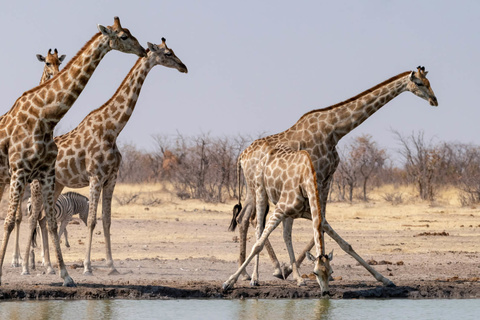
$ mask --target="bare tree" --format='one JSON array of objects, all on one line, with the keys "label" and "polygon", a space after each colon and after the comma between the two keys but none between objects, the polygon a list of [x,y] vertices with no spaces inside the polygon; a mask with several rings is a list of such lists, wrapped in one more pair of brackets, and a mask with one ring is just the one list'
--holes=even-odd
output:
[{"label": "bare tree", "polygon": [[400,153],[404,159],[404,168],[409,178],[416,184],[420,198],[424,200],[433,201],[437,193],[440,177],[443,177],[441,170],[445,165],[444,151],[447,150],[433,145],[432,142],[426,142],[424,136],[424,132],[414,133],[409,137],[405,137],[395,131],[395,134],[402,147]]},{"label": "bare tree", "polygon": [[155,170],[152,166],[152,154],[148,152],[138,149],[133,143],[121,143],[118,147],[121,153],[122,157],[118,175],[118,181],[125,183],[132,183],[155,182],[157,181]]},{"label": "bare tree", "polygon": [[340,162],[338,166],[334,175],[335,183],[339,191],[340,198],[344,199],[345,195],[345,191],[348,186],[348,199],[351,203],[353,200],[353,193],[354,189],[357,184],[358,180],[358,171],[355,163],[350,155],[351,146],[345,146],[342,148],[338,148],[338,153],[340,158]]},{"label": "bare tree", "polygon": [[450,171],[450,183],[456,186],[460,191],[460,201],[463,206],[471,205],[480,203],[480,147],[468,144],[456,144],[448,146],[452,150],[454,161],[453,159]]},{"label": "bare tree", "polygon": [[367,201],[367,184],[372,175],[380,170],[383,166],[387,158],[386,151],[378,148],[376,142],[372,141],[372,137],[369,135],[360,135],[362,136],[356,137],[350,147],[350,161],[352,164],[352,168],[361,179],[362,181],[362,187],[363,201]]}]

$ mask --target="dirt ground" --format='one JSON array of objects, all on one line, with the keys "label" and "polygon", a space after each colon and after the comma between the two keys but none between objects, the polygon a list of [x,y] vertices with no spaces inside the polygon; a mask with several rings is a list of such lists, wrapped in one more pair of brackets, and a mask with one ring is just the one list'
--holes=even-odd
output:
[{"label": "dirt ground", "polygon": [[[251,288],[248,281],[239,280],[233,289],[225,292],[220,287],[237,268],[238,248],[238,234],[227,231],[234,202],[215,205],[192,200],[181,201],[162,186],[147,186],[118,186],[112,212],[112,249],[116,267],[120,274],[111,276],[107,274],[102,223],[100,218],[95,230],[92,251],[93,276],[82,275],[87,228],[77,217],[68,227],[70,248],[66,248],[62,241],[62,251],[70,274],[77,284],[77,288],[64,288],[59,274],[47,275],[41,264],[40,248],[36,249],[37,268],[28,275],[20,276],[21,268],[11,267],[11,258],[14,238],[12,233],[4,263],[0,289],[0,299],[94,299],[113,298],[136,299],[201,298],[293,298],[320,297],[319,285],[310,278],[314,266],[306,261],[301,267],[301,272],[307,279],[307,286],[298,288],[292,278],[282,280],[272,277],[273,270],[266,254],[261,253],[260,286]],[[384,287],[331,239],[326,239],[327,251],[334,250],[334,258],[332,262],[334,281],[330,282],[332,298],[480,298],[480,209],[460,207],[451,195],[446,195],[435,204],[418,202],[407,194],[403,194],[405,204],[393,205],[378,195],[369,202],[343,203],[328,203],[327,218],[332,227],[366,260],[370,262],[381,273],[395,283],[397,287]],[[312,235],[310,221],[300,220],[294,223],[293,240],[297,254],[308,243]],[[270,236],[280,261],[287,263],[288,259],[280,228]],[[22,224],[20,240],[21,252],[24,256],[26,223]],[[254,232],[252,228],[249,233],[249,248],[254,243]],[[1,206],[2,213],[6,205],[4,199]],[[129,198],[137,199],[125,205]],[[81,193],[88,195],[88,191],[81,189]]]}]

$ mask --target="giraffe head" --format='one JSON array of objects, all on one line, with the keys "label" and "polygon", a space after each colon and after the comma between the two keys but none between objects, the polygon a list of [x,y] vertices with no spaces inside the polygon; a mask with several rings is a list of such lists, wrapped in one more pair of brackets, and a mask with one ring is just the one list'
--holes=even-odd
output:
[{"label": "giraffe head", "polygon": [[66,55],[58,56],[58,52],[56,48],[55,47],[53,55],[51,52],[51,48],[45,57],[40,54],[35,55],[39,61],[45,63],[44,74],[47,80],[48,79],[53,76],[59,72],[59,67],[63,61],[65,59]]},{"label": "giraffe head", "polygon": [[430,83],[426,76],[428,73],[428,71],[425,71],[425,67],[418,66],[416,72],[414,71],[411,72],[409,78],[409,82],[407,86],[407,89],[416,95],[428,101],[431,106],[438,106],[438,102],[436,97],[430,85]]},{"label": "giraffe head", "polygon": [[167,47],[165,38],[162,38],[162,43],[158,45],[153,44],[149,42],[148,43],[149,52],[147,54],[148,59],[154,59],[154,65],[158,64],[167,67],[176,69],[180,72],[185,73],[189,72],[187,68],[177,56],[175,55],[173,50]]},{"label": "giraffe head", "polygon": [[320,287],[322,295],[330,295],[329,288],[329,280],[331,275],[333,271],[330,265],[330,262],[333,258],[333,249],[328,255],[322,254],[318,257],[313,256],[310,252],[305,252],[308,259],[314,262],[314,270],[313,272]]},{"label": "giraffe head", "polygon": [[99,25],[98,26],[99,31],[105,36],[109,38],[109,42],[110,48],[114,50],[118,50],[127,53],[132,53],[137,55],[140,57],[145,57],[146,53],[145,49],[141,46],[136,38],[132,35],[128,29],[122,27],[120,23],[120,19],[117,17],[114,18],[114,25],[106,27]]}]

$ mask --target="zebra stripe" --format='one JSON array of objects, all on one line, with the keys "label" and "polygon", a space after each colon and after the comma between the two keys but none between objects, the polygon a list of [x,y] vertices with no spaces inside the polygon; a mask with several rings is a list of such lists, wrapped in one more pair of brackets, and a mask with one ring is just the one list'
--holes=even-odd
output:
[{"label": "zebra stripe", "polygon": [[[70,247],[67,236],[67,232],[66,227],[71,220],[74,214],[78,214],[81,220],[87,225],[88,214],[89,208],[89,199],[81,194],[74,192],[67,192],[59,196],[55,204],[54,211],[55,216],[57,223],[59,226],[58,237],[59,235],[59,239],[64,232],[65,234],[65,243],[67,247]],[[31,211],[31,198],[29,198],[27,205],[28,214],[30,217]],[[35,240],[35,234],[32,240],[32,244]]]},{"label": "zebra stripe", "polygon": [[57,225],[68,219],[70,221],[72,216],[78,213],[81,220],[87,225],[87,221],[89,208],[89,199],[82,195],[75,192],[67,192],[59,196],[55,204],[55,217],[57,221]]}]

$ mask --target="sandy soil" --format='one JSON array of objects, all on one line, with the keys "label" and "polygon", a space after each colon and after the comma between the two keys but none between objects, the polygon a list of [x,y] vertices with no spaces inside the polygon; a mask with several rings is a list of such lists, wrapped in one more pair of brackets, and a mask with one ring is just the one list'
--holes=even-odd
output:
[{"label": "sandy soil", "polygon": [[[301,272],[307,279],[307,287],[297,287],[292,278],[281,280],[271,276],[273,270],[265,253],[261,255],[260,286],[251,288],[248,281],[239,280],[232,291],[222,292],[221,285],[237,269],[238,248],[237,233],[227,232],[233,203],[214,205],[192,200],[181,201],[161,186],[119,186],[113,208],[112,237],[113,254],[119,275],[108,276],[104,260],[104,237],[100,219],[95,230],[92,252],[93,276],[83,276],[83,262],[87,230],[77,217],[68,227],[70,248],[66,248],[62,242],[62,251],[70,274],[77,284],[77,288],[62,288],[60,275],[47,275],[41,264],[40,250],[36,249],[37,269],[25,276],[20,275],[20,268],[13,268],[10,263],[13,244],[12,235],[4,263],[0,299],[38,299],[69,298],[73,299],[118,298],[138,299],[207,297],[212,298],[267,298],[320,297],[319,285],[310,278],[313,266],[307,262],[301,266]],[[434,204],[416,202],[404,194],[407,204],[394,206],[378,197],[367,203],[328,203],[327,218],[332,227],[366,260],[370,260],[376,269],[396,284],[394,288],[384,287],[351,257],[347,255],[327,236],[327,251],[334,250],[333,268],[335,281],[331,281],[332,298],[389,297],[416,298],[480,298],[480,209],[459,207],[454,200],[442,200]],[[312,236],[310,221],[295,221],[293,239],[295,248],[298,253]],[[287,262],[288,256],[281,237],[281,230],[277,230],[270,236],[280,261]],[[25,223],[20,238],[22,257],[25,244]],[[141,196],[128,205],[119,205],[136,194]],[[249,245],[253,245],[254,233],[251,229]]]}]

